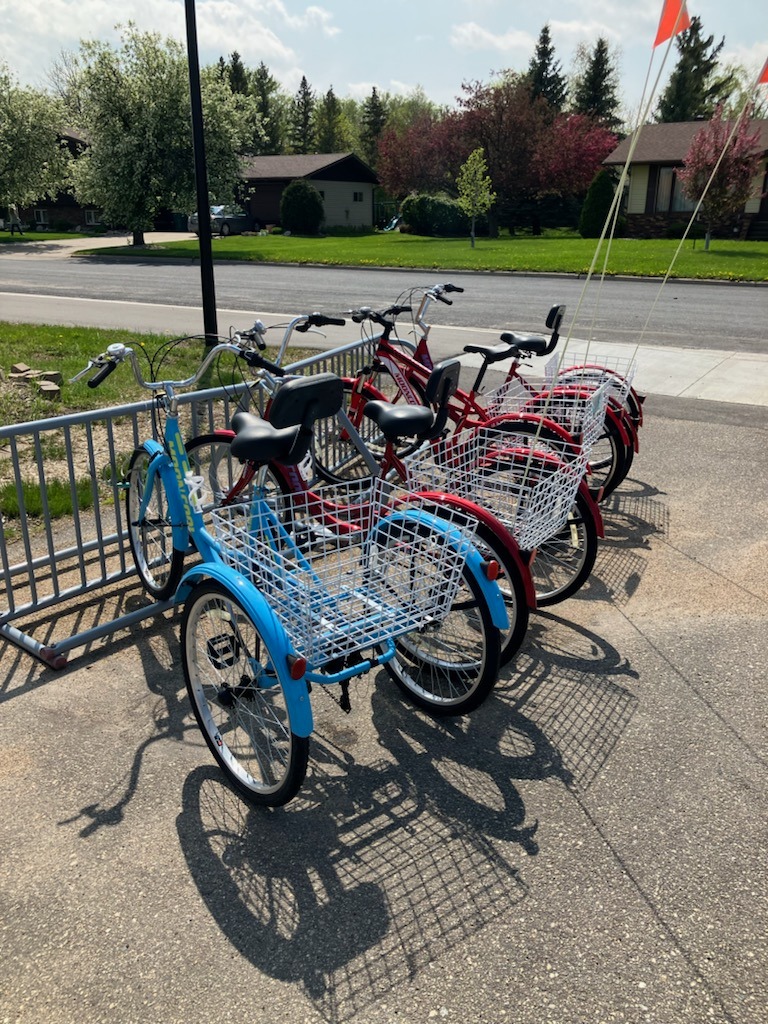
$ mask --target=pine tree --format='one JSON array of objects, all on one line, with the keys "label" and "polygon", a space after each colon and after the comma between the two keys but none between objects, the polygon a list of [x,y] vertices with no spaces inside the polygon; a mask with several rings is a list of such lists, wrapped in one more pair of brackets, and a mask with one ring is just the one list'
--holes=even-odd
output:
[{"label": "pine tree", "polygon": [[378,158],[378,142],[386,124],[387,118],[387,110],[374,85],[371,94],[363,103],[362,116],[361,144],[364,158],[369,165],[375,169]]},{"label": "pine tree", "polygon": [[615,130],[621,123],[618,114],[619,102],[617,96],[617,70],[609,52],[607,40],[601,37],[597,41],[593,50],[586,58],[583,73],[576,78],[572,91],[572,113],[585,115],[597,121],[610,130]]},{"label": "pine tree", "polygon": [[718,76],[718,57],[725,43],[725,37],[715,47],[714,36],[703,37],[701,33],[701,19],[697,16],[692,18],[690,28],[678,35],[675,41],[678,52],[678,60],[667,85],[659,99],[655,115],[657,122],[680,122],[711,118],[719,102],[727,99],[734,82],[734,76],[731,71]]},{"label": "pine tree", "polygon": [[335,94],[332,85],[316,106],[315,117],[315,139],[317,150],[322,153],[333,153],[340,152],[344,147],[345,136],[343,128],[341,103]]},{"label": "pine tree", "polygon": [[231,55],[229,64],[227,68],[227,76],[231,92],[239,94],[246,95],[250,92],[249,85],[248,73],[238,52],[234,51]]},{"label": "pine tree", "polygon": [[561,64],[554,59],[554,47],[551,41],[549,25],[545,24],[541,31],[534,54],[530,62],[527,74],[530,85],[532,98],[543,97],[555,111],[560,111],[564,104],[567,92],[566,80],[561,71]]},{"label": "pine tree", "polygon": [[285,99],[281,93],[279,84],[262,60],[252,75],[251,87],[266,138],[258,150],[262,155],[274,155],[282,152],[285,129]]},{"label": "pine tree", "polygon": [[306,76],[302,76],[299,88],[291,104],[288,119],[288,128],[287,133],[290,152],[298,154],[307,154],[315,151],[314,114],[316,103],[315,96],[307,81]]}]

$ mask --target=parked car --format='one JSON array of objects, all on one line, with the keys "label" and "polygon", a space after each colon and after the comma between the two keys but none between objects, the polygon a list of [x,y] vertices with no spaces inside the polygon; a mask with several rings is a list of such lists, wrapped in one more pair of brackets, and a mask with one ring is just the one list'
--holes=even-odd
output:
[{"label": "parked car", "polygon": [[[250,215],[240,207],[224,205],[212,205],[210,209],[211,229],[212,233],[224,236],[241,233],[245,231],[252,230],[254,226]],[[196,211],[188,217],[188,230],[198,234],[198,216]]]}]

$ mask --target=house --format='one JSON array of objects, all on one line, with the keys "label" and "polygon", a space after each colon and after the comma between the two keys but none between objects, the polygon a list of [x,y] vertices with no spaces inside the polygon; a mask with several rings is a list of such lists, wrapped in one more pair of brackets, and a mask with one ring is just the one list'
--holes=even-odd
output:
[{"label": "house", "polygon": [[[707,123],[702,121],[649,124],[642,126],[629,169],[629,185],[624,207],[627,223],[627,233],[633,237],[663,237],[673,225],[687,224],[696,203],[684,197],[676,171],[681,166],[695,136]],[[763,156],[761,169],[755,180],[753,196],[746,205],[737,227],[741,238],[768,238],[768,207],[766,165],[768,154],[768,120],[752,119],[750,123],[750,131],[759,130],[759,146]],[[621,167],[625,164],[632,139],[629,135],[603,162],[606,167]]]},{"label": "house", "polygon": [[[81,206],[70,191],[64,191],[52,198],[38,200],[33,206],[25,208],[22,212],[22,219],[29,228],[41,231],[52,230],[60,231],[73,230],[78,228],[87,230],[99,224],[99,211],[93,206]],[[61,131],[59,137],[61,144],[67,147],[72,157],[76,158],[87,148],[88,142],[80,133],[72,129],[68,128]]]},{"label": "house", "polygon": [[372,227],[374,222],[374,189],[379,181],[372,169],[352,153],[284,155],[249,157],[243,159],[241,173],[245,186],[244,204],[256,222],[263,225],[280,223],[280,204],[283,191],[290,182],[302,178],[308,180],[318,190],[324,202],[326,227]]}]

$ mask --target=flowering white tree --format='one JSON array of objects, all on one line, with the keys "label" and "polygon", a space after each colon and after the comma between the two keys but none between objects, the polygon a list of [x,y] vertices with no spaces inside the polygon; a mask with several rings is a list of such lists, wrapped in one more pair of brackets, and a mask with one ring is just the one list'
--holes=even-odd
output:
[{"label": "flowering white tree", "polygon": [[44,92],[19,86],[6,65],[0,62],[0,204],[25,206],[45,197],[53,197],[67,185],[71,155],[60,137],[62,124],[60,108],[56,101]]}]

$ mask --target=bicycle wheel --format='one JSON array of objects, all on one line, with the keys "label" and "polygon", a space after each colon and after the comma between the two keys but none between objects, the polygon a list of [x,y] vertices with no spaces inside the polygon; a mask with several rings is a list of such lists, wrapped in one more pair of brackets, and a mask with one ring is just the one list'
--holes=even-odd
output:
[{"label": "bicycle wheel", "polygon": [[134,451],[127,474],[126,513],[129,541],[135,564],[143,585],[149,594],[159,601],[169,599],[175,591],[181,578],[185,552],[173,547],[173,529],[165,487],[159,472],[155,477],[150,498],[143,519],[139,520],[139,513],[146,489],[151,456],[142,448]]},{"label": "bicycle wheel", "polygon": [[223,504],[250,503],[256,481],[261,480],[267,497],[284,493],[284,481],[268,466],[262,471],[242,462],[231,454],[232,437],[228,434],[211,433],[194,438],[185,445],[193,474],[202,476],[205,483],[203,509],[204,514],[210,510]]},{"label": "bicycle wheel", "polygon": [[536,592],[537,606],[544,607],[561,602],[576,593],[588,579],[595,562],[598,545],[598,534],[595,520],[589,509],[587,501],[581,493],[577,493],[576,499],[569,513],[567,521],[556,534],[538,546],[535,559],[530,567]]},{"label": "bicycle wheel", "polygon": [[[327,482],[336,483],[352,482],[370,477],[371,472],[363,456],[348,433],[335,416],[317,421],[314,426],[313,453],[316,473]],[[377,380],[385,379],[392,384],[381,392],[365,383],[359,394],[355,395],[356,381],[344,380],[344,402],[342,407],[378,464],[383,460],[386,442],[377,425],[363,414],[362,409],[367,401],[384,398],[394,403],[403,403],[403,398],[388,373],[383,370],[377,375]],[[403,458],[417,450],[422,442],[413,438],[403,438],[396,442],[394,448],[398,457]],[[423,388],[418,381],[413,381],[414,390],[423,398]]]},{"label": "bicycle wheel", "polygon": [[591,450],[589,461],[589,474],[588,481],[590,489],[594,491],[602,487],[602,500],[612,493],[625,478],[628,473],[632,463],[634,452],[631,441],[627,443],[623,441],[617,420],[607,415],[602,429]]},{"label": "bicycle wheel", "polygon": [[205,582],[195,588],[186,603],[181,628],[181,642],[185,681],[196,719],[211,752],[231,784],[250,801],[269,806],[283,806],[297,793],[305,777],[308,760],[309,740],[292,732],[289,712],[283,691],[273,667],[273,657],[257,625],[234,597],[217,583]]},{"label": "bicycle wheel", "polygon": [[465,564],[459,589],[449,612],[443,619],[429,623],[395,640],[396,656],[385,665],[387,671],[411,702],[435,715],[460,715],[470,712],[480,705],[493,688],[498,675],[500,652],[500,631],[493,625],[489,609],[477,580]]}]

